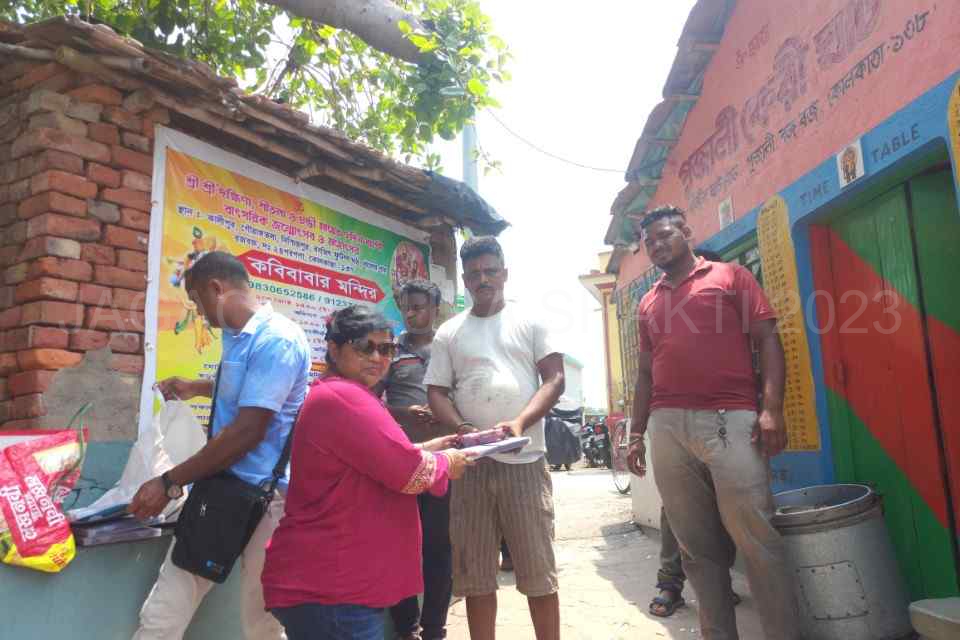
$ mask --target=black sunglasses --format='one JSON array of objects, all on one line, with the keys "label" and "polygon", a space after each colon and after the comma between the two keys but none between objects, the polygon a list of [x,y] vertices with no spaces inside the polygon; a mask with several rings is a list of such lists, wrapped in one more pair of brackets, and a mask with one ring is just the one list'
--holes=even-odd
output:
[{"label": "black sunglasses", "polygon": [[367,357],[372,356],[376,351],[380,356],[392,358],[396,354],[397,346],[394,342],[383,342],[378,344],[372,340],[365,338],[356,338],[348,342],[354,350]]}]

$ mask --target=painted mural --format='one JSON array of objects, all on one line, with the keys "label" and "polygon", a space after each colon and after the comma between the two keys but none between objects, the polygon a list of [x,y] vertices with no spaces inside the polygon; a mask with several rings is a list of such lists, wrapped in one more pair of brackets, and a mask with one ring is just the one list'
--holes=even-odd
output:
[{"label": "painted mural", "polygon": [[[720,214],[739,218],[852,142],[955,70],[954,57],[942,52],[960,49],[960,3],[937,0],[902,2],[895,0],[821,0],[799,3],[775,3],[764,0],[741,0],[727,26],[723,40],[705,74],[702,96],[689,114],[681,137],[666,164],[657,194],[648,206],[670,203],[686,208],[698,238],[706,239],[722,228]],[[863,150],[880,160],[914,143],[909,129],[876,148]],[[650,266],[644,255],[625,263],[620,282],[628,282]]]}]

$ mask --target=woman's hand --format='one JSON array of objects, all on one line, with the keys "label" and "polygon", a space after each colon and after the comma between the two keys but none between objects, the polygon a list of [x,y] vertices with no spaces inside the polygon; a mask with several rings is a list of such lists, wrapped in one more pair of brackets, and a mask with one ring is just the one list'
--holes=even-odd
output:
[{"label": "woman's hand", "polygon": [[448,435],[426,441],[418,445],[424,450],[434,452],[439,452],[448,449],[454,449],[457,438],[457,435]]},{"label": "woman's hand", "polygon": [[461,451],[456,449],[447,449],[442,452],[446,457],[448,461],[448,475],[450,479],[455,480],[460,479],[464,474],[467,467],[475,465],[477,463]]}]

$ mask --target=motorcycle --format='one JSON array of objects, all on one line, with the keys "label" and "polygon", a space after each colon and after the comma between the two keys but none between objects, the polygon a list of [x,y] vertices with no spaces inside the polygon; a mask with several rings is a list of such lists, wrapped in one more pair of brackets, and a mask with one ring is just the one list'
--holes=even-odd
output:
[{"label": "motorcycle", "polygon": [[593,468],[602,467],[611,468],[611,450],[608,430],[603,421],[585,425],[581,432],[581,444],[588,467]]}]

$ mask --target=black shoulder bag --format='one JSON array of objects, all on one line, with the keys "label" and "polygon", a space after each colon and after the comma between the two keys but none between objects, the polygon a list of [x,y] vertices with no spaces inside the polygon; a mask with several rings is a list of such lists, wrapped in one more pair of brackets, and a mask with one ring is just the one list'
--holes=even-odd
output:
[{"label": "black shoulder bag", "polygon": [[[271,504],[276,486],[285,469],[290,456],[293,431],[292,425],[279,459],[273,470],[272,477],[257,485],[246,482],[227,470],[194,483],[177,520],[172,561],[179,568],[217,583],[225,583],[237,559],[241,555]],[[212,429],[215,410],[216,391],[219,381],[219,368],[208,426],[208,434]]]}]

